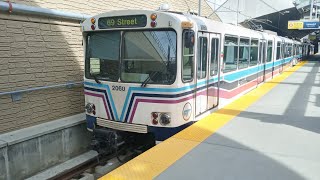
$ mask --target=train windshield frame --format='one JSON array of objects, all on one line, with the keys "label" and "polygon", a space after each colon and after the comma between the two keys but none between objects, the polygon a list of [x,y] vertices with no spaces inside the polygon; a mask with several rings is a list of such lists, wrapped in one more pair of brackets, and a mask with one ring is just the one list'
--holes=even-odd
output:
[{"label": "train windshield frame", "polygon": [[85,64],[85,76],[89,79],[96,79],[105,81],[131,83],[144,83],[148,78],[148,84],[164,84],[169,85],[174,83],[177,73],[177,34],[175,30],[171,29],[145,29],[141,30],[120,30],[96,32],[88,34],[86,40],[87,40]]}]

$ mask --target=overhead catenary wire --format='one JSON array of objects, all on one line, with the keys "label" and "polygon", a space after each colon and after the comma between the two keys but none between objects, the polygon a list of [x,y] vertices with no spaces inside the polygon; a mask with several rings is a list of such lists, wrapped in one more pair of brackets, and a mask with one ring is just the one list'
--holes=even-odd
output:
[{"label": "overhead catenary wire", "polygon": [[217,12],[222,6],[223,8],[223,5],[227,3],[229,0],[227,0],[222,4],[216,9],[215,9],[213,13]]},{"label": "overhead catenary wire", "polygon": [[184,0],[188,8],[189,13],[191,10],[191,9],[187,1],[188,0]]},{"label": "overhead catenary wire", "polygon": [[275,12],[279,12],[280,14],[285,15],[279,11],[266,2],[263,0],[258,0],[260,1],[266,5],[267,6],[274,10]]},{"label": "overhead catenary wire", "polygon": [[[231,12],[235,12],[240,14],[248,18],[249,19],[251,19],[267,25],[274,28],[279,30],[283,32],[283,30],[279,28],[268,23],[265,23],[265,22],[258,19],[256,19],[248,15],[242,13],[233,9],[223,6],[223,8],[224,8],[231,11]],[[207,0],[207,2],[212,4],[217,5],[219,6],[220,5],[211,1]],[[212,14],[213,16],[213,13],[209,16],[208,16],[209,18]]]}]

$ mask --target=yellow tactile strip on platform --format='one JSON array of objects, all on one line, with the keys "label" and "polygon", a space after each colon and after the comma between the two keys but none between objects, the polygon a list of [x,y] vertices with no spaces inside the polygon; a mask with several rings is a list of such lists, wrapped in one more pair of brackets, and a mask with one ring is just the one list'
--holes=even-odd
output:
[{"label": "yellow tactile strip on platform", "polygon": [[126,179],[130,180],[137,179],[152,179],[157,176],[190,151],[228,122],[263,96],[279,83],[284,80],[306,63],[306,61],[304,61],[291,68],[290,71],[286,71],[281,74],[270,81],[263,84],[230,104],[199,121],[149,150],[104,176],[99,180],[120,179]]}]

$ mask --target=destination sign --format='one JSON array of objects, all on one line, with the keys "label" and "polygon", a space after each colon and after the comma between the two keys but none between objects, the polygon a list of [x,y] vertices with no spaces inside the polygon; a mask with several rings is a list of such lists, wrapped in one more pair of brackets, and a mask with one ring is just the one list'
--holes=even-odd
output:
[{"label": "destination sign", "polygon": [[133,15],[129,16],[121,16],[109,17],[105,17],[99,18],[98,23],[98,27],[101,29],[120,28],[140,27],[145,27],[147,23],[147,17],[144,15]]}]

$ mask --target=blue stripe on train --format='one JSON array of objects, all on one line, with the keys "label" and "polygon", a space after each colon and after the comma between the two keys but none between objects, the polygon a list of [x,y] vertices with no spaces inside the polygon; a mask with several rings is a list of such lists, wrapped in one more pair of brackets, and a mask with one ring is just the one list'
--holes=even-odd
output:
[{"label": "blue stripe on train", "polygon": [[284,58],[286,59],[279,60],[272,62],[266,63],[265,65],[261,65],[252,67],[247,69],[245,69],[235,72],[221,76],[221,79],[229,83],[233,82],[252,75],[263,71],[263,66],[265,66],[265,68],[266,70],[271,68],[274,67],[281,65],[290,61],[294,58],[292,57],[288,57],[290,58]]}]

